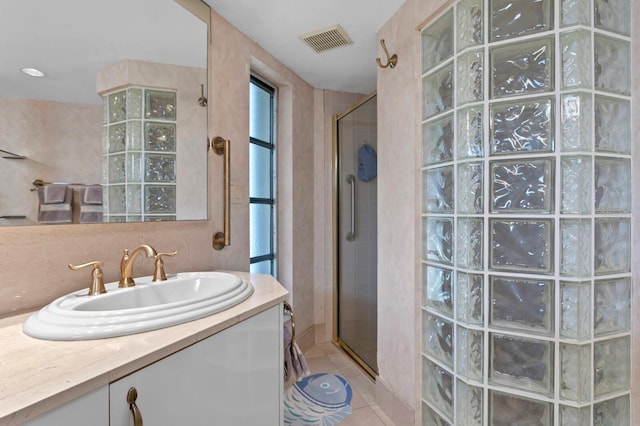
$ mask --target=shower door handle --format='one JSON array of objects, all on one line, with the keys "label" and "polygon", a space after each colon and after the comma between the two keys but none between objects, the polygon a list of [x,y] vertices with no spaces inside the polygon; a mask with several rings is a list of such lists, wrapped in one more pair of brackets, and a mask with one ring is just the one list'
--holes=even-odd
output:
[{"label": "shower door handle", "polygon": [[347,183],[351,185],[350,192],[350,199],[351,203],[350,208],[350,231],[346,235],[346,241],[354,241],[356,237],[356,226],[355,217],[356,211],[355,205],[356,191],[356,187],[355,176],[350,173],[347,177]]}]

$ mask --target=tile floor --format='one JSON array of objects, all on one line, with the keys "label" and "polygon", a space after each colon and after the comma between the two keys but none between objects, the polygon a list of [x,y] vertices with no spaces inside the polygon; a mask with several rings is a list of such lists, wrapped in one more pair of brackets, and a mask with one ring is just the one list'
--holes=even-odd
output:
[{"label": "tile floor", "polygon": [[312,374],[324,372],[340,375],[348,381],[352,388],[352,397],[351,406],[353,411],[339,426],[396,426],[375,402],[375,385],[372,379],[343,351],[332,343],[328,342],[317,344],[303,353]]}]

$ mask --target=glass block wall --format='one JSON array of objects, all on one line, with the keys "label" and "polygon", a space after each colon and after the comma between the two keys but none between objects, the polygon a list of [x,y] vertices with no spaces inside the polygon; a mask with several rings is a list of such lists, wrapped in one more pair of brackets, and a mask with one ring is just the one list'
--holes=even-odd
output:
[{"label": "glass block wall", "polygon": [[631,162],[630,0],[460,0],[422,30],[422,259],[421,263],[422,311],[422,424],[427,425],[630,425]]},{"label": "glass block wall", "polygon": [[137,87],[131,87],[104,96],[103,169],[103,182],[105,206],[105,221],[114,222],[130,222],[172,220],[176,220],[176,168],[177,164],[176,147],[176,119],[177,109],[175,92]]}]

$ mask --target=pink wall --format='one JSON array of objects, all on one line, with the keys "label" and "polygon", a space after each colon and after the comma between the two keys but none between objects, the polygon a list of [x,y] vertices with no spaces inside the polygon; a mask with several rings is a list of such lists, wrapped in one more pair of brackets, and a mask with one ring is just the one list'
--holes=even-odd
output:
[{"label": "pink wall", "polygon": [[[102,105],[88,105],[36,100],[0,98],[0,117],[2,117],[2,128],[0,132],[0,148],[26,156],[26,160],[10,160],[0,159],[0,205],[0,215],[26,215],[28,219],[12,220],[11,223],[18,225],[28,225],[37,222],[38,205],[36,193],[30,191],[32,183],[35,179],[84,183],[89,184],[102,183],[102,128],[103,116]],[[82,151],[75,148],[79,145],[83,145]],[[0,218],[0,227],[4,225]]]},{"label": "pink wall", "polygon": [[[211,79],[210,84],[213,95],[209,99],[209,105],[215,105],[211,117],[211,137],[219,135],[231,140],[232,163],[231,178],[237,197],[243,202],[232,204],[233,229],[231,245],[219,256],[222,266],[233,265],[236,269],[249,270],[249,221],[248,196],[249,124],[248,120],[249,78],[252,71],[260,75],[277,88],[277,109],[278,119],[276,143],[278,175],[277,180],[278,246],[279,252],[278,279],[292,294],[292,304],[297,312],[313,312],[313,264],[314,260],[313,215],[314,92],[313,88],[217,14],[212,13]],[[301,331],[307,330],[313,323],[313,315],[303,315],[295,321]],[[214,216],[221,207],[219,190],[212,201]],[[219,173],[214,188],[220,188],[221,182]],[[220,170],[221,160],[215,157],[213,161]]]},{"label": "pink wall", "polygon": [[[441,0],[435,1],[408,0],[379,31],[377,39],[384,39],[390,54],[397,54],[399,59],[396,68],[378,69],[378,155],[379,159],[378,180],[378,260],[378,339],[379,387],[388,389],[398,398],[381,398],[380,405],[392,418],[403,418],[403,424],[413,424],[411,409],[418,415],[420,392],[419,386],[420,320],[419,311],[420,289],[417,284],[420,253],[420,227],[419,223],[420,183],[419,168],[420,150],[420,41],[418,28],[424,20],[435,14],[446,2]],[[385,54],[379,49],[378,55]]]}]

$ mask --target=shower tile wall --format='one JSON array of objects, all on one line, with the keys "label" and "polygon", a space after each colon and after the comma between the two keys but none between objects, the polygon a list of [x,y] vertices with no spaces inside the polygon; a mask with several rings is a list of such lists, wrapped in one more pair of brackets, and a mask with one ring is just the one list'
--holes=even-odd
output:
[{"label": "shower tile wall", "polygon": [[422,30],[422,349],[422,422],[426,425],[629,425],[630,419],[631,224],[630,0],[460,0]]}]

